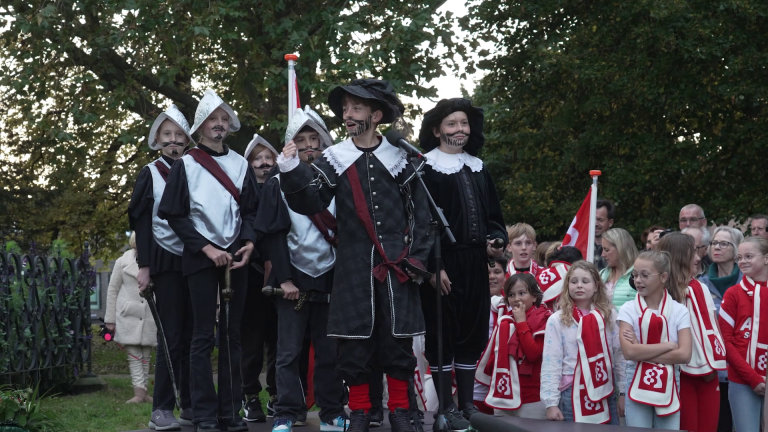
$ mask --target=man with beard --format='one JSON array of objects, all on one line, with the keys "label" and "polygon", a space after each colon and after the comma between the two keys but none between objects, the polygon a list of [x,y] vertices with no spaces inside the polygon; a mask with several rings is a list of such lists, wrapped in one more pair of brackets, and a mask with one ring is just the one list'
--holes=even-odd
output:
[{"label": "man with beard", "polygon": [[334,89],[329,96],[329,106],[336,116],[343,119],[351,138],[327,149],[310,165],[300,163],[296,144],[288,142],[278,160],[281,172],[280,185],[290,208],[298,213],[312,215],[324,211],[335,197],[339,241],[328,324],[329,337],[339,338],[337,370],[349,387],[350,431],[363,432],[369,429],[371,403],[368,384],[373,366],[387,374],[389,396],[390,422],[394,432],[411,432],[408,393],[408,381],[417,365],[412,346],[412,338],[425,332],[417,285],[413,280],[429,276],[424,267],[431,245],[429,229],[430,217],[424,189],[414,180],[415,172],[407,163],[406,153],[376,133],[376,125],[394,122],[404,109],[389,82],[372,79],[361,79]]},{"label": "man with beard", "polygon": [[[293,212],[286,204],[280,188],[281,176],[278,174],[268,180],[263,191],[256,224],[258,232],[270,246],[272,268],[269,278],[272,286],[281,286],[284,296],[275,300],[278,313],[278,353],[276,365],[278,396],[275,408],[274,432],[290,432],[293,426],[306,424],[306,407],[301,379],[300,362],[305,335],[308,331],[314,350],[314,395],[316,404],[320,407],[320,432],[342,432],[347,424],[347,417],[343,405],[343,383],[335,369],[338,348],[336,340],[328,337],[328,314],[336,255],[335,251],[336,239],[335,201],[331,200],[329,207],[319,214],[308,216]],[[332,144],[332,139],[319,115],[308,107],[296,110],[286,131],[285,142],[296,147],[301,162],[309,166],[315,155]]]},{"label": "man with beard", "polygon": [[[231,107],[225,103],[211,90],[207,90],[196,111],[192,133],[199,130],[198,148],[189,151],[172,169],[157,214],[166,220],[183,243],[182,271],[188,282],[194,320],[194,324],[190,354],[190,388],[195,427],[197,432],[230,431],[247,431],[248,427],[238,415],[241,392],[240,357],[240,319],[243,312],[247,286],[247,266],[256,241],[253,225],[258,205],[258,191],[254,173],[244,158],[229,149],[223,142],[229,131],[238,131],[240,123]],[[211,362],[219,294],[228,285],[233,291],[227,315],[223,303],[221,318],[218,322],[219,343],[218,398],[214,387]]]},{"label": "man with beard", "polygon": [[[146,165],[139,173],[128,209],[130,225],[136,234],[139,289],[143,291],[152,279],[155,287],[155,301],[161,323],[165,333],[167,346],[181,399],[180,421],[174,415],[176,401],[166,358],[159,346],[156,361],[153,406],[149,427],[158,430],[180,430],[180,425],[191,425],[193,418],[189,387],[189,353],[192,334],[192,311],[186,279],[182,276],[182,256],[183,244],[166,221],[159,218],[157,212],[171,167],[181,158],[187,145],[193,142],[187,120],[174,104],[169,109],[159,115],[152,125],[147,141],[151,150],[161,150],[161,157]],[[138,396],[146,394],[146,389],[134,389]],[[162,338],[158,337],[158,343],[163,344]]]},{"label": "man with beard", "polygon": [[[452,431],[467,430],[470,426],[468,420],[477,410],[473,403],[473,391],[476,365],[488,341],[488,322],[490,303],[488,256],[501,256],[508,239],[498,197],[490,175],[476,155],[484,143],[483,126],[483,109],[473,106],[468,99],[455,98],[440,100],[435,108],[425,113],[419,138],[421,148],[427,151],[424,181],[437,205],[442,208],[456,240],[456,244],[442,243],[442,260],[439,284],[433,279],[421,287],[422,308],[427,326],[425,351],[433,377],[437,379],[437,364],[438,348],[436,295],[443,295],[443,349],[442,398],[448,423]],[[455,368],[459,408],[454,404],[451,392],[451,367]],[[430,262],[430,271],[436,265]]]},{"label": "man with beard", "polygon": [[[267,405],[268,412],[278,397],[275,374],[275,364],[277,352],[277,313],[274,302],[261,292],[266,283],[265,268],[267,273],[271,265],[268,256],[269,248],[260,237],[256,246],[259,257],[251,256],[251,263],[248,267],[248,277],[249,287],[247,291],[243,316],[241,322],[241,342],[242,346],[241,363],[244,420],[251,422],[266,422],[266,417],[259,398],[262,387],[259,378],[264,364],[265,344],[266,346],[266,379],[269,398]],[[255,175],[257,187],[260,192],[271,171],[276,164],[277,152],[271,144],[255,133],[244,154]]]}]

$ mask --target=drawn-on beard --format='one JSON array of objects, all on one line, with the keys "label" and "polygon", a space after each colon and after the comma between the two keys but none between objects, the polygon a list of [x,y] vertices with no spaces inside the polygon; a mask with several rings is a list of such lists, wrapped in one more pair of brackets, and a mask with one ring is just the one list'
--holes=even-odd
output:
[{"label": "drawn-on beard", "polygon": [[[447,145],[457,147],[461,147],[465,146],[468,142],[469,134],[460,131],[452,134],[447,134],[442,132],[440,133],[441,141],[447,143]],[[457,139],[453,137],[459,134],[462,134],[466,136],[462,139]]]},{"label": "drawn-on beard", "polygon": [[174,154],[174,156],[179,154],[177,149],[172,149],[172,151],[171,152],[173,156]]},{"label": "drawn-on beard", "polygon": [[222,140],[223,138],[223,132],[226,130],[221,126],[214,126],[212,129],[213,131],[218,132],[220,133],[213,138],[217,140]]},{"label": "drawn-on beard", "polygon": [[307,161],[308,163],[312,163],[315,159],[313,155],[312,154],[308,154],[307,157]]},{"label": "drawn-on beard", "polygon": [[356,137],[361,135],[371,128],[372,124],[372,115],[370,115],[364,120],[357,120],[350,118],[345,119],[345,124],[350,121],[356,123],[356,126],[352,129],[347,128],[351,137]]}]

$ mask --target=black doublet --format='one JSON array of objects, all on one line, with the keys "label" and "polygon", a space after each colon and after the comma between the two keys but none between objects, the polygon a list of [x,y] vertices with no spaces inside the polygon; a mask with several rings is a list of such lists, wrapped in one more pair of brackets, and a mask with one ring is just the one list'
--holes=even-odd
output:
[{"label": "black doublet", "polygon": [[[426,165],[423,178],[437,205],[442,208],[457,242],[452,246],[443,237],[441,267],[446,273],[451,282],[451,293],[443,298],[443,361],[449,364],[453,361],[458,364],[469,365],[475,364],[485,348],[488,338],[488,322],[490,311],[490,299],[488,274],[487,239],[501,238],[507,244],[505,225],[494,183],[485,168],[475,172],[465,165],[457,173],[447,174],[434,170],[432,166]],[[426,356],[431,365],[437,363],[437,337],[436,290],[430,283],[423,283],[421,289],[423,310],[427,326],[426,343]],[[429,270],[434,272],[435,261],[431,260]]]},{"label": "black doublet", "polygon": [[[424,333],[425,329],[417,286],[409,280],[401,284],[392,272],[382,283],[373,277],[372,269],[383,261],[357,215],[348,170],[338,175],[324,154],[310,166],[301,163],[292,170],[281,174],[281,187],[291,208],[298,213],[310,215],[323,211],[335,195],[339,244],[337,254],[328,328],[329,336],[351,339],[367,339],[373,335],[374,320],[379,321],[377,314],[382,307],[388,312],[388,320],[376,325],[388,325],[392,335],[397,338],[407,338]],[[354,163],[358,173],[367,208],[374,225],[375,232],[389,260],[395,261],[407,245],[407,230],[413,241],[407,256],[425,264],[432,242],[429,230],[430,215],[423,189],[413,180],[414,172],[410,164],[394,178],[372,151],[366,151]],[[409,216],[405,209],[415,203],[413,210],[413,226],[408,227]]]}]

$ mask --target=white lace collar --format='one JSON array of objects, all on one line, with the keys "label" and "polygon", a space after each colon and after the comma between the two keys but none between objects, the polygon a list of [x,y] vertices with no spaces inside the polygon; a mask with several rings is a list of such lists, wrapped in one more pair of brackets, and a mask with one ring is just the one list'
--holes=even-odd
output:
[{"label": "white lace collar", "polygon": [[483,164],[482,160],[465,152],[454,154],[444,153],[438,148],[436,148],[425,154],[427,164],[431,166],[436,171],[446,174],[453,174],[459,172],[465,164],[468,167],[474,172],[480,172],[483,168]]},{"label": "white lace collar", "polygon": [[[351,138],[324,150],[322,154],[329,162],[333,167],[338,176],[344,172],[358,159],[363,155],[363,152],[356,147]],[[405,152],[399,148],[389,143],[384,136],[379,146],[373,153],[377,158],[394,178],[405,168],[407,161]]]}]

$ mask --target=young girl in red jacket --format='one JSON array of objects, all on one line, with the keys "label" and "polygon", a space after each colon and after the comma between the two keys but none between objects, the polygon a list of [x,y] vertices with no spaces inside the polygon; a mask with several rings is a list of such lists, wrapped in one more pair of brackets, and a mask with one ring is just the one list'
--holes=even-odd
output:
[{"label": "young girl in red jacket", "polygon": [[768,241],[760,237],[749,237],[739,245],[736,261],[744,276],[740,283],[727,289],[722,301],[719,317],[721,331],[726,347],[726,355],[728,364],[729,398],[735,429],[740,432],[759,432],[766,385],[766,366],[768,354],[768,290],[765,285],[768,280]]},{"label": "young girl in red jacket", "polygon": [[486,404],[509,415],[526,418],[546,419],[546,409],[540,398],[540,377],[545,327],[551,311],[541,305],[543,295],[534,277],[528,273],[516,273],[506,280],[504,287],[504,299],[508,312],[500,317],[477,367],[476,381],[489,386],[489,392],[485,399]]}]

